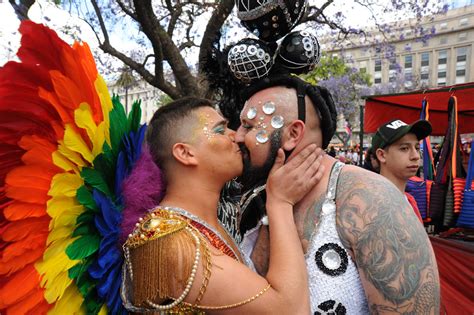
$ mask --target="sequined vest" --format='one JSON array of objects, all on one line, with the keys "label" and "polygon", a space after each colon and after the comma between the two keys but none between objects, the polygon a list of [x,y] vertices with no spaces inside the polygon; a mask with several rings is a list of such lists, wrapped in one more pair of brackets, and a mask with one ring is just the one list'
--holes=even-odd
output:
[{"label": "sequined vest", "polygon": [[338,315],[347,314],[369,314],[368,305],[357,269],[351,257],[343,245],[336,229],[336,205],[335,201],[337,181],[341,170],[344,164],[337,162],[332,169],[329,181],[326,197],[323,203],[318,225],[313,233],[310,240],[310,244],[306,253],[305,258],[308,272],[311,306],[311,314],[334,314]]}]

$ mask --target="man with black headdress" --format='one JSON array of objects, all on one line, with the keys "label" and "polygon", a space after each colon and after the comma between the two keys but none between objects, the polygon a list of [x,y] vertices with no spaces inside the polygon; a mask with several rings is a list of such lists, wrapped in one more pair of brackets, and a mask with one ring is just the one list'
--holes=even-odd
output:
[{"label": "man with black headdress", "polygon": [[[439,314],[439,279],[435,258],[427,235],[400,191],[390,182],[381,176],[358,167],[342,164],[326,154],[320,162],[325,169],[323,178],[295,207],[294,216],[305,255],[308,272],[312,313],[323,314],[330,312],[337,314],[397,313],[424,314]],[[250,86],[245,97],[246,101],[240,115],[241,125],[236,134],[236,140],[241,146],[245,161],[243,181],[247,190],[241,202],[241,232],[245,234],[242,246],[252,258],[258,271],[262,274],[266,273],[270,251],[268,240],[268,221],[265,215],[264,187],[266,177],[279,147],[285,150],[288,160],[308,144],[314,143],[325,149],[336,129],[336,111],[331,95],[326,89],[308,84],[296,77],[287,76],[279,78],[266,78]]]}]

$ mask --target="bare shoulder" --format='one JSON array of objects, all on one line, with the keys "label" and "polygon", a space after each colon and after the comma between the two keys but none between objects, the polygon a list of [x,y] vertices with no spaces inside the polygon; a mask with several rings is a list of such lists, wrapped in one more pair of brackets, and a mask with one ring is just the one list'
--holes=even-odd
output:
[{"label": "bare shoulder", "polygon": [[390,312],[425,314],[434,314],[439,312],[439,283],[437,267],[431,245],[425,231],[402,193],[390,182],[380,175],[355,167],[348,166],[343,169],[338,182],[337,197],[337,226],[338,232],[344,244],[353,254],[367,296],[372,313],[376,314]]}]

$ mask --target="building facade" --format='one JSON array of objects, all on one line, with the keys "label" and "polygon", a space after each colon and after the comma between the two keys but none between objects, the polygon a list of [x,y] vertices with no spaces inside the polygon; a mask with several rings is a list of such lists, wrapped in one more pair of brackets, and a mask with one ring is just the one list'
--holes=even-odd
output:
[{"label": "building facade", "polygon": [[[457,84],[474,81],[474,5],[467,6],[451,9],[446,14],[428,18],[420,24],[425,33],[421,36],[410,27],[416,21],[408,20],[396,26],[394,30],[388,34],[386,39],[389,43],[389,48],[379,45],[366,45],[362,42],[339,45],[337,48],[326,45],[326,51],[330,54],[337,55],[352,63],[355,67],[367,72],[371,75],[374,84],[388,84],[401,78],[407,90],[428,87],[436,87]],[[373,38],[381,41],[383,35],[368,31]],[[387,52],[387,48],[393,51]]]},{"label": "building facade", "polygon": [[141,123],[148,123],[151,119],[155,111],[158,109],[160,100],[163,96],[163,92],[147,83],[146,81],[142,80],[138,80],[132,85],[127,89],[118,85],[114,83],[109,83],[108,88],[110,93],[118,95],[120,97],[120,101],[124,107],[127,113],[129,113],[131,109],[134,102],[140,99],[141,103],[140,107],[142,111]]}]

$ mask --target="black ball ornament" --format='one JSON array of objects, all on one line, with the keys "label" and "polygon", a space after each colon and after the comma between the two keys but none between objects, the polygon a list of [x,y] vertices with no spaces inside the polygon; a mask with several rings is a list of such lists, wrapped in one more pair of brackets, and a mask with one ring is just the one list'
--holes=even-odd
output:
[{"label": "black ball ornament", "polygon": [[298,23],[303,15],[307,4],[307,0],[236,0],[236,4],[238,9],[238,17],[241,21],[242,25],[259,38],[265,42],[275,41],[284,36],[294,28]]},{"label": "black ball ornament", "polygon": [[265,42],[255,39],[249,38],[245,38],[230,48],[229,50],[227,59],[229,68],[235,78],[245,83],[249,83],[254,80],[264,77],[269,73],[273,65],[274,52]]},{"label": "black ball ornament", "polygon": [[277,55],[277,62],[286,68],[291,70],[292,73],[299,74],[310,72],[319,62],[321,57],[320,45],[316,37],[308,32],[304,31],[295,31],[288,34],[282,41],[279,46],[279,49]]}]

